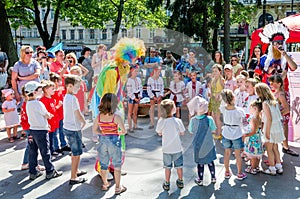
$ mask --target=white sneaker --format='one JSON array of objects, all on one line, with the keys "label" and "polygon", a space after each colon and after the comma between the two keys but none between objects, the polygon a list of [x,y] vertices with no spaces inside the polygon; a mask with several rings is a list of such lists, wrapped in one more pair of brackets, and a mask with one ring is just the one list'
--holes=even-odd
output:
[{"label": "white sneaker", "polygon": [[263,170],[263,173],[270,175],[271,175],[275,176],[276,174],[276,170],[272,170],[268,168],[269,169]]},{"label": "white sneaker", "polygon": [[283,174],[283,168],[277,169],[276,167],[276,172],[279,174]]}]

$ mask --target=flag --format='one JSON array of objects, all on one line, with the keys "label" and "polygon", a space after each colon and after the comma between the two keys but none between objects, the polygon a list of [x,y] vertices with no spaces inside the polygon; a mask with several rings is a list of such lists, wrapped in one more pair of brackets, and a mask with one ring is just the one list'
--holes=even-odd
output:
[{"label": "flag", "polygon": [[47,52],[50,52],[55,53],[55,51],[59,50],[63,50],[63,43],[61,42],[59,43],[55,46],[54,46],[47,50]]}]

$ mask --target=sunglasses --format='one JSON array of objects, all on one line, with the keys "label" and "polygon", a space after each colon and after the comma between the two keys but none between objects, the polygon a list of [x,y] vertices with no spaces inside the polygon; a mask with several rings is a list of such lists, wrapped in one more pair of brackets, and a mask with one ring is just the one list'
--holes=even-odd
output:
[{"label": "sunglasses", "polygon": [[32,51],[28,52],[27,50],[25,53],[26,54],[32,54],[34,52]]},{"label": "sunglasses", "polygon": [[283,41],[274,41],[273,40],[272,45],[283,45]]},{"label": "sunglasses", "polygon": [[238,61],[236,59],[232,59],[234,60],[230,60],[233,61]]},{"label": "sunglasses", "polygon": [[155,51],[151,51],[150,53],[155,53]]}]

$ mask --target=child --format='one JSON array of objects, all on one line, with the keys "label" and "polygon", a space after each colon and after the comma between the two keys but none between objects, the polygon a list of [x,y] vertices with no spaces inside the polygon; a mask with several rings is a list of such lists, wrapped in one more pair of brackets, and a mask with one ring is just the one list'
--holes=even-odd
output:
[{"label": "child", "polygon": [[156,131],[158,135],[162,136],[162,142],[163,160],[165,171],[165,181],[163,184],[163,189],[167,191],[170,189],[170,183],[171,169],[173,164],[177,171],[178,178],[176,182],[177,187],[181,189],[184,187],[183,180],[183,163],[182,146],[181,141],[179,135],[184,135],[185,128],[180,118],[174,118],[173,115],[176,111],[176,107],[173,101],[169,99],[162,100],[161,108],[162,116],[158,121]]},{"label": "child", "polygon": [[299,154],[289,148],[288,141],[288,125],[290,118],[290,99],[289,92],[285,92],[283,86],[283,79],[278,75],[272,75],[268,80],[270,84],[271,89],[274,91],[275,98],[277,99],[283,120],[283,124],[284,134],[286,139],[283,141],[283,145],[282,152],[293,156],[299,156]]},{"label": "child", "polygon": [[191,81],[187,83],[186,88],[186,92],[187,96],[186,97],[188,101],[189,101],[196,96],[198,96],[200,93],[201,88],[201,84],[198,80],[197,82],[197,75],[196,71],[192,71],[190,74]]},{"label": "child", "polygon": [[65,75],[64,84],[67,92],[64,98],[63,103],[64,116],[63,125],[63,131],[66,136],[71,149],[71,178],[69,182],[70,185],[73,185],[85,182],[88,179],[84,178],[76,178],[87,173],[86,171],[79,171],[78,167],[80,160],[80,156],[82,153],[82,134],[81,130],[85,125],[86,123],[82,114],[79,108],[79,104],[77,98],[73,95],[77,94],[77,93],[80,88],[81,78],[76,75]]},{"label": "child", "polygon": [[235,77],[233,75],[233,69],[232,65],[228,64],[227,63],[224,67],[225,77],[225,87],[223,88],[228,89],[229,89],[233,91],[237,88],[237,83]]},{"label": "child", "polygon": [[[116,187],[115,188],[115,194],[118,195],[126,191],[128,189],[125,187],[120,185],[122,158],[122,152],[121,150],[122,146],[120,136],[126,134],[126,130],[124,124],[123,119],[118,115],[116,113],[118,102],[117,95],[110,93],[106,93],[101,100],[99,108],[100,113],[94,121],[93,128],[93,133],[99,134],[99,146],[97,150],[99,155],[100,162],[101,168],[101,176],[103,183],[102,190],[107,191],[111,184],[107,179],[107,172],[109,164],[110,158],[114,167],[114,174]],[[118,130],[120,127],[120,131]]]},{"label": "child", "polygon": [[202,97],[208,102],[210,101],[211,93],[211,88],[212,78],[208,76],[207,76],[205,81],[202,85]]},{"label": "child", "polygon": [[179,118],[181,117],[181,111],[182,103],[184,100],[184,94],[183,96],[185,89],[185,85],[183,80],[182,82],[181,76],[181,72],[179,71],[174,71],[173,77],[174,79],[170,84],[170,89],[165,95],[171,94],[170,97],[174,102],[176,106],[176,117]]},{"label": "child", "polygon": [[[28,118],[26,110],[26,106],[28,98],[25,93],[25,88],[23,85],[22,90],[22,94],[24,98],[24,101],[21,108],[20,117],[20,124],[24,133],[25,133],[27,138],[30,136],[30,126],[28,122]],[[23,160],[21,167],[21,170],[25,170],[29,169],[29,146],[27,141],[25,151],[24,153]],[[45,167],[41,165],[38,165],[37,168],[37,170],[44,171],[45,169]]]},{"label": "child", "polygon": [[[85,81],[83,80],[81,80],[80,84],[80,88],[76,94],[75,95],[77,98],[79,103],[80,109],[80,111],[84,114],[85,110],[87,110],[87,103],[85,92],[87,91],[87,87]],[[80,67],[78,66],[73,66],[70,70],[70,74],[76,75],[82,78],[82,71]]]},{"label": "child", "polygon": [[37,161],[38,154],[38,150],[40,151],[46,170],[46,179],[56,178],[62,175],[64,173],[61,171],[56,171],[51,161],[48,130],[49,130],[47,119],[51,118],[53,116],[46,109],[43,103],[37,100],[37,98],[41,98],[43,92],[42,87],[43,85],[35,81],[30,81],[25,84],[25,92],[28,97],[27,105],[26,106],[26,110],[30,127],[30,136],[28,137],[29,153],[29,179],[33,180],[42,175],[42,172],[36,169],[38,165],[38,159]]},{"label": "child", "polygon": [[[8,137],[8,141],[11,143],[13,143],[16,138],[17,140],[17,130],[19,123],[19,118],[17,110],[17,103],[15,99],[13,98],[15,97],[14,92],[12,89],[3,89],[2,92],[4,95],[6,100],[3,102],[2,106],[2,110],[4,114],[4,118],[5,122],[7,135]],[[13,137],[11,137],[11,130],[13,127]]]},{"label": "child", "polygon": [[51,97],[54,95],[55,91],[55,84],[52,82],[47,80],[43,80],[42,83],[43,85],[44,83],[43,91],[44,95],[43,96],[40,100],[45,106],[47,111],[54,116],[48,119],[48,123],[50,128],[49,131],[50,151],[52,156],[61,156],[62,154],[54,151],[54,139],[57,139],[57,130],[59,126],[57,118],[56,112],[55,99]]},{"label": "child", "polygon": [[[134,130],[142,130],[142,129],[137,127],[137,117],[138,107],[140,100],[142,97],[143,89],[141,79],[138,77],[137,76],[139,72],[139,68],[138,65],[137,65],[130,67],[130,71],[128,77],[129,77],[126,84],[127,93],[128,99],[129,97],[128,106],[128,115],[127,119],[128,119],[129,132],[133,134]],[[132,119],[133,121],[133,125],[134,127],[132,129]]]},{"label": "child", "polygon": [[234,92],[234,93],[236,97],[236,105],[237,107],[241,107],[242,108],[244,104],[246,97],[247,99],[248,93],[246,91],[246,85],[245,87],[246,77],[243,75],[239,75],[236,77],[237,83],[237,87],[238,87]]},{"label": "child", "polygon": [[271,175],[276,175],[276,172],[282,175],[283,169],[281,163],[280,156],[278,148],[278,144],[285,140],[281,119],[281,115],[278,104],[275,98],[267,84],[263,83],[258,83],[255,87],[255,91],[257,95],[261,100],[263,105],[263,112],[262,116],[263,128],[263,135],[262,137],[265,144],[268,156],[269,168],[263,171],[265,173]]},{"label": "child", "polygon": [[220,113],[221,95],[221,91],[223,90],[224,86],[224,80],[221,74],[222,72],[222,66],[218,64],[215,64],[212,68],[212,75],[213,77],[211,89],[211,97],[209,103],[209,113],[210,111],[215,122],[217,127],[216,132],[217,133],[213,135],[214,137],[214,139],[222,139],[221,133],[222,129],[221,131],[222,124],[220,118]]},{"label": "child", "polygon": [[259,160],[262,156],[264,152],[263,149],[261,137],[261,122],[260,113],[262,110],[262,104],[260,101],[256,100],[257,101],[253,101],[250,105],[250,111],[251,115],[248,119],[249,123],[246,133],[246,134],[243,135],[245,145],[244,148],[244,152],[250,160],[251,165],[246,168],[245,170],[247,173],[256,174],[259,172]]},{"label": "child", "polygon": [[160,106],[162,99],[164,95],[164,83],[162,77],[159,76],[162,69],[154,65],[152,74],[149,78],[147,84],[147,91],[148,95],[150,98],[150,112],[149,110],[150,116],[150,124],[149,129],[153,129],[154,127],[154,113],[155,105],[157,102],[158,110],[158,117],[159,119],[161,114],[160,111]]},{"label": "child", "polygon": [[50,72],[49,77],[50,75],[50,81],[54,82],[55,86],[55,91],[53,97],[55,101],[56,110],[55,115],[54,117],[57,119],[58,123],[58,138],[56,137],[55,136],[53,142],[54,146],[54,151],[57,153],[63,153],[63,151],[67,151],[67,152],[71,151],[71,149],[67,144],[65,136],[63,133],[63,99],[66,91],[62,85],[62,81],[60,75],[56,74],[57,73]]},{"label": "child", "polygon": [[187,105],[191,115],[197,114],[191,120],[189,126],[189,130],[194,136],[193,142],[194,152],[194,160],[197,165],[198,176],[199,177],[195,179],[195,183],[200,186],[203,185],[204,165],[207,164],[209,168],[211,175],[211,182],[216,184],[215,169],[214,161],[216,158],[216,152],[212,134],[216,129],[214,121],[211,116],[206,116],[208,109],[208,102],[203,98],[197,96],[191,100]]},{"label": "child", "polygon": [[245,83],[246,91],[248,94],[248,95],[245,100],[244,103],[243,108],[247,118],[248,115],[249,117],[250,111],[250,104],[258,98],[256,94],[255,96],[255,90],[254,88],[257,83],[258,83],[256,79],[252,78],[248,78],[250,79],[247,79]]},{"label": "child", "polygon": [[225,173],[225,178],[230,178],[232,174],[229,169],[229,164],[231,152],[231,148],[233,148],[235,153],[237,169],[238,171],[237,180],[243,180],[248,176],[242,172],[242,167],[241,150],[244,146],[242,139],[243,132],[242,131],[242,121],[245,116],[243,109],[239,107],[235,107],[235,98],[233,92],[229,89],[224,89],[221,94],[222,98],[226,104],[226,106],[220,106],[220,110],[223,115],[223,120],[224,124],[222,132],[222,144],[225,149],[224,159]]}]

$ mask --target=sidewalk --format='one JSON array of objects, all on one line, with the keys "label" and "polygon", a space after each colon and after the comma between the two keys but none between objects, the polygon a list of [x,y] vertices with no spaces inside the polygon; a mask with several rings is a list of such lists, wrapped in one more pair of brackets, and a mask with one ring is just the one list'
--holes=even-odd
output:
[{"label": "sidewalk", "polygon": [[[234,175],[228,180],[224,179],[223,150],[220,141],[216,142],[217,154],[217,161],[215,159],[217,183],[211,185],[208,167],[205,167],[204,186],[200,187],[193,182],[196,175],[196,166],[193,161],[192,136],[187,132],[182,138],[184,150],[184,181],[185,187],[181,190],[177,189],[176,184],[176,174],[175,170],[172,171],[171,182],[171,188],[169,192],[163,191],[162,186],[164,179],[164,172],[162,165],[161,138],[152,130],[148,130],[149,122],[149,118],[139,118],[138,123],[142,130],[126,136],[126,156],[124,165],[122,170],[126,171],[127,175],[122,177],[122,183],[129,189],[118,197],[114,196],[114,184],[107,192],[101,191],[102,182],[99,176],[94,169],[97,145],[92,142],[92,121],[87,118],[87,125],[83,132],[85,147],[81,160],[80,168],[89,172],[86,176],[89,180],[81,185],[69,186],[70,170],[71,159],[69,155],[65,155],[54,162],[56,169],[65,171],[62,177],[50,180],[45,180],[45,174],[37,179],[33,181],[28,180],[28,171],[20,171],[21,163],[23,157],[24,149],[26,145],[25,140],[19,140],[13,143],[8,143],[5,130],[0,132],[0,198],[12,199],[19,198],[62,198],[66,199],[71,198],[127,198],[125,199],[181,198],[287,198],[291,199],[300,197],[300,158],[282,154],[284,175],[270,176],[260,173],[256,175],[249,174],[247,178],[243,181],[236,180],[236,168],[233,156],[230,162],[232,171]],[[300,143],[291,143],[292,148],[300,153]],[[187,118],[187,113],[183,110],[183,118]],[[184,124],[187,125],[187,119],[184,119]],[[246,167],[244,163],[243,170]]]}]

